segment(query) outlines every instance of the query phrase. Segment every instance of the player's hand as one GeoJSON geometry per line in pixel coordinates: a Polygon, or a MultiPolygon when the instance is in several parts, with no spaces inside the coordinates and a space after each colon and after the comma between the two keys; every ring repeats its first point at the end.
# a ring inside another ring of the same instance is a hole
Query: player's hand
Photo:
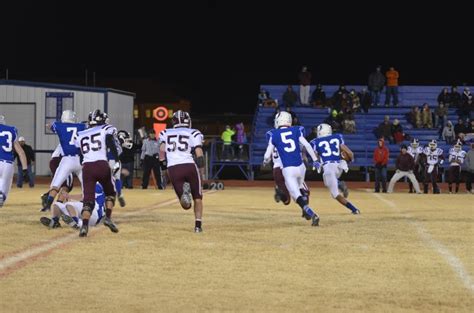
{"type": "Polygon", "coordinates": [[[396,173],[399,173],[401,171],[398,169],[397,168],[396,173]]]}
{"type": "Polygon", "coordinates": [[[117,174],[117,173],[120,169],[121,165],[120,161],[116,161],[113,168],[113,173],[114,175],[117,174]]]}
{"type": "Polygon", "coordinates": [[[445,162],[444,161],[442,158],[439,162],[440,166],[441,165],[445,162]]]}
{"type": "Polygon", "coordinates": [[[321,173],[322,165],[319,161],[314,161],[313,164],[313,170],[315,170],[319,173],[321,173]]]}
{"type": "Polygon", "coordinates": [[[263,165],[264,167],[268,165],[271,161],[271,158],[267,159],[264,159],[263,161],[263,165]]]}

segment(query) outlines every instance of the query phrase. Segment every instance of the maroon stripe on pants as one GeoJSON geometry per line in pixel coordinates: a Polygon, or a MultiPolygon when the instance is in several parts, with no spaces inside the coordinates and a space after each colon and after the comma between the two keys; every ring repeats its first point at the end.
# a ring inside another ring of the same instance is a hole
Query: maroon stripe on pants
{"type": "Polygon", "coordinates": [[[282,173],[282,169],[279,167],[275,167],[277,168],[273,168],[273,174],[274,180],[279,190],[284,193],[287,197],[287,199],[291,199],[291,197],[288,190],[286,186],[284,177],[282,173]]]}
{"type": "Polygon", "coordinates": [[[84,202],[95,202],[95,188],[97,181],[102,185],[104,192],[106,196],[115,196],[116,193],[114,185],[112,181],[111,171],[108,162],[103,160],[93,162],[88,162],[83,164],[82,172],[83,178],[83,186],[84,202]]]}
{"type": "Polygon", "coordinates": [[[202,194],[200,182],[199,175],[197,167],[194,163],[186,163],[184,164],[179,164],[169,167],[168,168],[168,174],[178,198],[180,198],[183,193],[183,186],[184,182],[189,182],[193,199],[202,199],[202,194]]]}

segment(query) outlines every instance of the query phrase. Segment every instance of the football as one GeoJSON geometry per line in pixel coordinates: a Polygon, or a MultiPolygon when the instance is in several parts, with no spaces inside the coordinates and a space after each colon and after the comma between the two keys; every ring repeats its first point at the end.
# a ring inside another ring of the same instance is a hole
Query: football
{"type": "Polygon", "coordinates": [[[352,161],[352,160],[349,155],[349,153],[348,155],[345,151],[341,151],[341,158],[348,162],[352,161]]]}

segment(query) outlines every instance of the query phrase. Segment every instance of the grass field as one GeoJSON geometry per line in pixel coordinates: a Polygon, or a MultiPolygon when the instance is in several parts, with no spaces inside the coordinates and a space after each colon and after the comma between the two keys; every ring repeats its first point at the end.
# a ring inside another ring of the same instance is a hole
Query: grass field
{"type": "Polygon", "coordinates": [[[88,238],[77,238],[77,232],[69,228],[50,230],[39,223],[39,196],[47,188],[13,189],[7,203],[0,211],[0,312],[182,312],[186,311],[315,312],[473,312],[474,305],[474,196],[465,194],[447,195],[374,194],[364,190],[352,191],[349,199],[362,210],[362,215],[355,216],[331,199],[326,189],[312,188],[311,205],[321,215],[321,227],[314,227],[300,217],[302,211],[293,203],[287,206],[273,202],[273,189],[262,187],[243,188],[233,187],[204,195],[204,234],[193,234],[193,212],[180,209],[172,190],[125,190],[127,207],[116,209],[114,216],[121,232],[114,234],[102,226],[91,232],[88,238]]]}

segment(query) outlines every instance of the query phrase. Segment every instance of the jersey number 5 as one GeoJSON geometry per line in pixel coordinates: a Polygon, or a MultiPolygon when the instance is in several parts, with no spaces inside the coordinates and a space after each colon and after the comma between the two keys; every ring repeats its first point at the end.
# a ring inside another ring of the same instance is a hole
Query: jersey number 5
{"type": "Polygon", "coordinates": [[[296,147],[295,141],[291,138],[286,138],[289,136],[291,136],[292,132],[290,131],[286,132],[281,133],[281,138],[282,142],[288,145],[289,143],[289,148],[288,146],[284,147],[284,150],[287,152],[291,152],[295,151],[296,147]]]}
{"type": "Polygon", "coordinates": [[[101,149],[102,145],[101,141],[96,137],[100,136],[100,133],[97,133],[90,136],[86,136],[81,139],[81,150],[83,155],[87,153],[91,150],[93,151],[97,151],[101,149]]]}
{"type": "Polygon", "coordinates": [[[169,152],[173,152],[177,149],[180,151],[187,151],[189,146],[188,143],[189,136],[183,135],[169,135],[167,138],[167,142],[168,146],[167,151],[169,152]]]}

